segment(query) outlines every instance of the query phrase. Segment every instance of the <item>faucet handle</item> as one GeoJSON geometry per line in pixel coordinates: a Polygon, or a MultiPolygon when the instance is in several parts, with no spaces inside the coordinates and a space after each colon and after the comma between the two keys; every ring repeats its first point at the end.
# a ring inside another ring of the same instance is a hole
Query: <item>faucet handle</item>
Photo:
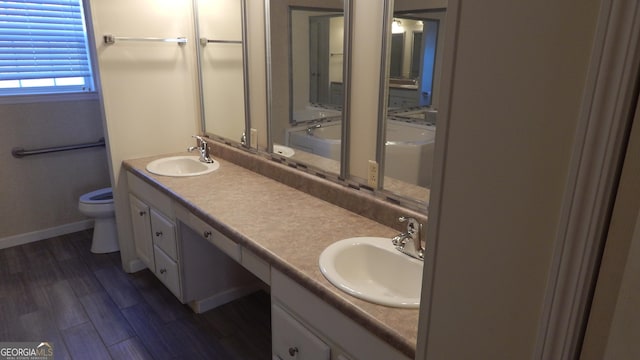
{"type": "Polygon", "coordinates": [[[199,145],[200,145],[205,142],[205,141],[202,136],[196,135],[192,135],[192,138],[195,138],[197,140],[198,144],[199,145]]]}
{"type": "Polygon", "coordinates": [[[402,223],[407,221],[407,233],[411,235],[416,235],[421,229],[421,225],[415,218],[402,216],[397,220],[402,223]]]}

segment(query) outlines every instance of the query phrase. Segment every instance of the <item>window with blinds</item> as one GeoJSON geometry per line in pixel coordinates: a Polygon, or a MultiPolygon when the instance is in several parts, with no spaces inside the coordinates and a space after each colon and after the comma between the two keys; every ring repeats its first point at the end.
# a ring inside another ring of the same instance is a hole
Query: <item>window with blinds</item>
{"type": "Polygon", "coordinates": [[[0,5],[0,95],[82,92],[93,91],[93,83],[83,10],[81,0],[1,0],[0,5]]]}

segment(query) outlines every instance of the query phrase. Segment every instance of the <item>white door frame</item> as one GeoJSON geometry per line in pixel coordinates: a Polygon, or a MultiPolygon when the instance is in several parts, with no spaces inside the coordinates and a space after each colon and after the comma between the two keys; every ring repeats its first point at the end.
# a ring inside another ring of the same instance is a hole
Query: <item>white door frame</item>
{"type": "Polygon", "coordinates": [[[640,57],[640,4],[636,1],[604,0],[601,5],[592,54],[570,169],[554,251],[543,311],[540,321],[534,359],[573,359],[579,352],[588,312],[594,280],[597,276],[602,245],[606,237],[608,227],[636,102],[635,88],[638,80],[640,57]]]}

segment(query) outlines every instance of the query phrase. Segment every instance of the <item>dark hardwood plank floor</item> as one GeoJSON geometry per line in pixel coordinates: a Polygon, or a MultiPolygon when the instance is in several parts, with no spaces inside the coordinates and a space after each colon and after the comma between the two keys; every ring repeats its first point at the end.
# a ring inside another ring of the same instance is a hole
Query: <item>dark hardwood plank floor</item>
{"type": "Polygon", "coordinates": [[[88,230],[6,249],[0,249],[0,342],[15,341],[48,341],[54,343],[55,359],[191,359],[252,360],[271,359],[270,301],[269,294],[260,291],[202,314],[194,314],[189,307],[180,303],[148,269],[130,275],[121,270],[119,253],[105,254],[91,254],[90,249],[92,232],[88,230]]]}

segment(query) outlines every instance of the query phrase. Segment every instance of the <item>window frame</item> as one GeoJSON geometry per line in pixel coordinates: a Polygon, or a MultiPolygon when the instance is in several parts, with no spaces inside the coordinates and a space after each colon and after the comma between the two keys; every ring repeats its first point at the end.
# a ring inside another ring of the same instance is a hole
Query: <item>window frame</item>
{"type": "Polygon", "coordinates": [[[98,74],[95,60],[95,49],[91,21],[89,14],[87,0],[77,0],[80,9],[83,26],[88,66],[90,76],[85,76],[85,85],[70,85],[68,86],[60,85],[37,87],[26,87],[0,88],[0,105],[5,104],[60,101],[71,101],[94,100],[98,99],[98,74]]]}

